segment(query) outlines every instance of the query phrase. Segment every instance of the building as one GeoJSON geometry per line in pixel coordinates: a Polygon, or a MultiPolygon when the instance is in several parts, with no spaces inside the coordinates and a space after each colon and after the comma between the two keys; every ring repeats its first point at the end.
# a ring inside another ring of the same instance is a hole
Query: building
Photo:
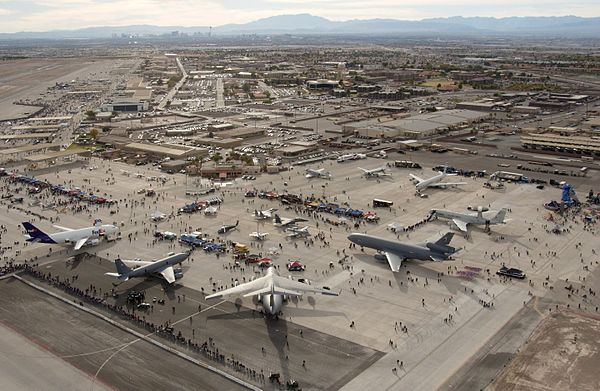
{"type": "Polygon", "coordinates": [[[199,171],[200,175],[207,178],[224,179],[235,178],[247,174],[257,174],[261,171],[259,166],[247,166],[240,162],[236,162],[216,163],[211,161],[203,164],[199,171]]]}
{"type": "Polygon", "coordinates": [[[524,148],[531,149],[538,149],[559,152],[565,152],[590,155],[600,156],[600,140],[594,138],[582,136],[574,136],[572,135],[566,136],[554,134],[529,134],[521,136],[521,143],[524,148]]]}
{"type": "Polygon", "coordinates": [[[489,114],[470,110],[442,110],[434,112],[410,116],[405,118],[388,121],[381,121],[381,119],[373,119],[344,125],[343,129],[344,133],[355,133],[363,137],[376,138],[388,138],[403,137],[415,139],[419,139],[429,137],[443,133],[454,128],[465,126],[480,121],[489,117],[489,114]]]}
{"type": "Polygon", "coordinates": [[[199,138],[195,140],[198,144],[202,145],[206,145],[223,148],[224,149],[228,149],[240,147],[242,145],[243,139],[239,138],[199,138]]]}
{"type": "Polygon", "coordinates": [[[339,82],[334,80],[331,80],[320,79],[316,80],[311,80],[307,81],[307,88],[310,90],[332,90],[339,87],[339,82]]]}
{"type": "Polygon", "coordinates": [[[216,123],[218,124],[213,124],[209,125],[208,129],[211,131],[215,132],[233,129],[236,127],[232,124],[228,123],[216,123]]]}
{"type": "Polygon", "coordinates": [[[185,159],[189,157],[204,157],[208,155],[208,149],[189,146],[170,144],[159,144],[161,145],[135,142],[124,145],[121,149],[134,153],[143,153],[149,155],[163,158],[168,157],[172,159],[185,159]]]}
{"type": "Polygon", "coordinates": [[[456,104],[457,109],[471,110],[480,111],[492,111],[497,107],[497,103],[492,101],[476,101],[472,102],[461,102],[456,104]]]}
{"type": "Polygon", "coordinates": [[[101,111],[108,112],[130,112],[147,111],[149,107],[149,101],[132,100],[119,100],[103,104],[100,108],[101,111]]]}
{"type": "Polygon", "coordinates": [[[523,114],[531,114],[533,115],[541,113],[541,109],[540,107],[530,106],[514,106],[512,109],[513,112],[523,114]]]}
{"type": "Polygon", "coordinates": [[[250,127],[246,128],[238,128],[224,131],[219,133],[219,136],[226,138],[236,138],[247,139],[257,137],[261,137],[265,135],[265,130],[261,128],[255,128],[250,127]]]}

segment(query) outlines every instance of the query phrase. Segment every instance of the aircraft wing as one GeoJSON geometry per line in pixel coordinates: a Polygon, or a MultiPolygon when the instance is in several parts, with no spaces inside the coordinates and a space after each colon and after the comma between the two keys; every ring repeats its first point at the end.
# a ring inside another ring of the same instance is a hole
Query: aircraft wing
{"type": "Polygon", "coordinates": [[[175,278],[174,271],[172,266],[170,266],[165,268],[160,272],[160,273],[165,280],[170,284],[172,284],[174,281],[175,283],[175,278]]]}
{"type": "Polygon", "coordinates": [[[53,225],[54,228],[64,231],[73,231],[73,229],[61,226],[55,225],[53,225]]]}
{"type": "Polygon", "coordinates": [[[222,298],[234,295],[239,296],[243,296],[249,293],[261,290],[265,288],[266,286],[265,276],[249,282],[241,284],[237,286],[217,292],[206,297],[206,299],[222,298]]]}
{"type": "Polygon", "coordinates": [[[399,272],[404,258],[396,254],[394,254],[389,252],[385,252],[385,255],[387,260],[390,267],[393,272],[399,272]]]}
{"type": "Polygon", "coordinates": [[[453,222],[461,231],[466,232],[467,232],[467,224],[465,221],[454,218],[455,219],[452,219],[453,222]]]}
{"type": "Polygon", "coordinates": [[[85,245],[85,244],[89,238],[90,237],[88,237],[80,239],[75,243],[74,250],[77,250],[81,249],[82,246],[85,245]]]}
{"type": "Polygon", "coordinates": [[[291,295],[302,295],[302,293],[319,293],[325,295],[329,295],[338,296],[339,294],[335,292],[325,289],[317,288],[310,285],[279,276],[273,276],[275,287],[275,291],[279,293],[291,295]]]}
{"type": "Polygon", "coordinates": [[[438,187],[442,188],[446,187],[455,186],[465,185],[468,183],[464,182],[437,182],[439,183],[434,183],[429,185],[428,187],[438,187]]]}
{"type": "Polygon", "coordinates": [[[410,177],[414,180],[418,182],[422,182],[425,181],[421,178],[413,174],[409,174],[410,177]]]}

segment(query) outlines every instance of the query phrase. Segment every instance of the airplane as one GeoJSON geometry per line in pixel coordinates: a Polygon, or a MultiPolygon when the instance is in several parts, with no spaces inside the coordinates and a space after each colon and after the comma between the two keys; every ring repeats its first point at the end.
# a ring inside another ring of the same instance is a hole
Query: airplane
{"type": "Polygon", "coordinates": [[[241,296],[246,297],[257,296],[264,309],[268,314],[276,316],[280,311],[286,296],[302,296],[305,292],[312,293],[319,293],[326,295],[338,296],[339,294],[326,289],[316,288],[304,283],[301,283],[278,275],[274,267],[270,266],[267,271],[267,274],[252,281],[206,296],[206,299],[218,299],[230,296],[241,296]]]}
{"type": "Polygon", "coordinates": [[[295,218],[282,218],[277,214],[275,214],[274,217],[273,221],[273,225],[281,227],[292,226],[296,224],[298,222],[304,222],[309,221],[306,219],[297,217],[295,218]]]}
{"type": "Polygon", "coordinates": [[[452,176],[456,174],[447,174],[444,169],[443,173],[442,171],[437,173],[439,174],[427,179],[421,178],[413,174],[409,174],[416,187],[417,191],[423,190],[429,187],[433,187],[442,188],[461,186],[466,184],[466,182],[455,182],[451,183],[447,182],[441,182],[445,177],[450,175],[452,176]]]}
{"type": "Polygon", "coordinates": [[[116,273],[108,272],[105,275],[116,277],[121,282],[125,282],[131,278],[140,277],[146,277],[152,275],[157,275],[164,279],[170,284],[183,277],[183,273],[181,268],[176,269],[172,266],[180,264],[189,256],[191,252],[186,253],[180,253],[174,254],[172,253],[165,258],[155,261],[127,260],[115,259],[116,273]]]}
{"type": "Polygon", "coordinates": [[[286,232],[288,232],[287,237],[297,238],[300,237],[306,237],[311,236],[311,235],[308,230],[309,226],[306,226],[302,228],[294,227],[290,227],[286,229],[286,232]]]}
{"type": "Polygon", "coordinates": [[[74,250],[78,250],[85,245],[95,245],[99,243],[100,239],[104,236],[109,236],[118,232],[118,227],[110,224],[101,224],[101,220],[96,220],[94,226],[80,229],[72,229],[54,225],[55,228],[62,230],[62,232],[47,234],[28,222],[21,223],[27,232],[26,241],[35,243],[37,242],[47,244],[74,244],[74,250]]]}
{"type": "Polygon", "coordinates": [[[254,215],[255,219],[259,220],[263,220],[272,218],[273,212],[277,211],[277,209],[273,208],[271,208],[267,210],[256,210],[254,211],[254,215]]]}
{"type": "Polygon", "coordinates": [[[253,232],[249,234],[250,239],[251,238],[253,238],[260,241],[265,240],[269,233],[253,232]]]}
{"type": "Polygon", "coordinates": [[[130,176],[130,172],[126,170],[121,170],[121,174],[125,176],[129,176],[128,177],[130,176]]]}
{"type": "Polygon", "coordinates": [[[384,166],[383,166],[373,169],[366,169],[359,167],[358,168],[363,171],[363,175],[366,177],[376,177],[387,176],[391,176],[391,173],[386,173],[386,169],[388,169],[384,166]]]}
{"type": "Polygon", "coordinates": [[[140,173],[135,173],[135,176],[138,178],[143,178],[144,176],[144,174],[140,173]]]}
{"type": "Polygon", "coordinates": [[[434,242],[425,242],[416,244],[410,243],[405,243],[394,240],[390,240],[379,237],[358,233],[352,233],[347,237],[350,241],[362,247],[372,248],[384,253],[386,259],[392,271],[399,272],[402,262],[407,259],[441,261],[450,259],[450,256],[458,251],[455,247],[448,246],[454,234],[450,232],[448,232],[438,240],[434,242]]]}
{"type": "Polygon", "coordinates": [[[224,225],[218,229],[217,233],[220,234],[224,234],[234,229],[237,229],[239,222],[239,220],[237,220],[235,225],[224,225]]]}
{"type": "Polygon", "coordinates": [[[206,208],[203,213],[206,215],[216,215],[218,210],[218,208],[214,206],[210,206],[206,208]]]}
{"type": "Polygon", "coordinates": [[[166,218],[166,214],[163,213],[157,210],[158,211],[156,211],[150,215],[150,219],[154,222],[158,222],[163,220],[166,218]]]}
{"type": "Polygon", "coordinates": [[[306,171],[306,178],[316,178],[331,179],[331,174],[330,172],[326,172],[324,168],[319,169],[315,169],[307,168],[306,171]]]}
{"type": "Polygon", "coordinates": [[[432,209],[430,215],[429,219],[438,218],[444,218],[452,221],[454,226],[455,226],[461,231],[468,232],[468,224],[477,225],[484,225],[489,228],[489,225],[502,224],[506,223],[505,217],[507,212],[506,207],[497,212],[495,216],[490,218],[483,215],[483,213],[487,211],[487,208],[477,207],[477,214],[467,213],[461,213],[443,210],[432,209]]]}

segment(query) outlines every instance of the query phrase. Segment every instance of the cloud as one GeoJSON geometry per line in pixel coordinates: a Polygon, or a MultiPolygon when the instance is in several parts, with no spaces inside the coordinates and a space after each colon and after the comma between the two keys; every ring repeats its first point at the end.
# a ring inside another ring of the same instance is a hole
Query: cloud
{"type": "Polygon", "coordinates": [[[73,29],[82,27],[139,24],[197,26],[216,26],[229,23],[243,23],[265,17],[282,14],[309,13],[335,20],[376,18],[415,19],[461,15],[466,16],[556,16],[568,14],[586,16],[600,15],[600,2],[596,0],[571,1],[567,0],[455,0],[451,1],[445,0],[297,0],[0,0],[0,32],[27,31],[41,31],[55,29],[73,29]]]}

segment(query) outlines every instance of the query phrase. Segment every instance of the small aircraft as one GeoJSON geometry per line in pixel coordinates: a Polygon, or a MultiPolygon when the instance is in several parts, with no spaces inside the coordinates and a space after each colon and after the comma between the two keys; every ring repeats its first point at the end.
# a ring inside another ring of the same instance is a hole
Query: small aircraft
{"type": "Polygon", "coordinates": [[[299,222],[304,222],[309,221],[306,219],[297,217],[295,218],[282,218],[277,214],[275,214],[274,217],[273,221],[273,225],[276,226],[283,227],[292,226],[299,222]]]}
{"type": "Polygon", "coordinates": [[[156,211],[150,215],[150,217],[151,221],[155,222],[159,222],[165,219],[166,218],[166,214],[161,212],[157,210],[158,211],[156,211]]]}
{"type": "Polygon", "coordinates": [[[255,210],[254,213],[254,218],[258,220],[264,220],[269,219],[273,217],[273,212],[277,211],[277,209],[273,208],[269,208],[271,209],[263,210],[255,210]]]}
{"type": "Polygon", "coordinates": [[[183,277],[183,272],[181,268],[176,269],[172,266],[180,264],[189,257],[190,252],[184,253],[170,254],[165,258],[155,261],[127,260],[115,259],[116,273],[108,272],[105,275],[116,277],[121,283],[135,277],[147,277],[151,275],[157,275],[164,279],[170,284],[183,277]]]}
{"type": "Polygon", "coordinates": [[[239,224],[239,220],[237,220],[235,225],[224,225],[218,229],[217,233],[220,234],[224,234],[234,229],[238,229],[237,228],[239,224]]]}
{"type": "Polygon", "coordinates": [[[205,209],[204,210],[204,215],[216,215],[218,211],[218,208],[215,206],[210,206],[205,209]]]}
{"type": "Polygon", "coordinates": [[[129,177],[131,173],[129,171],[125,170],[121,170],[121,174],[125,176],[129,177]]]}
{"type": "Polygon", "coordinates": [[[384,166],[382,166],[377,168],[371,169],[366,169],[359,167],[358,168],[363,171],[363,175],[366,177],[374,177],[391,176],[391,173],[386,173],[387,168],[384,166]]]}
{"type": "Polygon", "coordinates": [[[457,174],[448,174],[445,170],[442,172],[438,172],[438,174],[430,178],[426,179],[421,178],[413,174],[409,174],[411,179],[414,183],[417,191],[423,190],[430,187],[443,188],[454,187],[464,185],[467,183],[465,182],[440,182],[447,176],[453,176],[457,174]]]}
{"type": "Polygon", "coordinates": [[[258,232],[253,232],[249,234],[249,237],[260,241],[265,240],[269,233],[265,233],[257,231],[258,232]]]}
{"type": "Polygon", "coordinates": [[[21,223],[27,232],[26,241],[31,242],[37,242],[47,244],[74,244],[74,250],[78,250],[85,245],[94,245],[98,244],[101,238],[106,236],[110,236],[118,232],[118,227],[110,224],[103,224],[99,219],[94,222],[94,226],[80,229],[72,229],[54,225],[55,228],[62,230],[62,232],[47,234],[28,222],[21,223]]]}
{"type": "Polygon", "coordinates": [[[309,227],[307,226],[300,228],[294,226],[286,229],[287,235],[287,237],[295,238],[312,236],[311,235],[308,230],[309,227]]]}
{"type": "Polygon", "coordinates": [[[324,168],[319,169],[315,169],[307,168],[306,171],[306,178],[316,178],[331,179],[331,174],[330,172],[326,172],[324,168]]]}
{"type": "MultiPolygon", "coordinates": [[[[484,215],[488,208],[478,207],[476,214],[468,213],[461,213],[444,210],[433,209],[431,210],[429,219],[438,218],[444,218],[452,221],[453,225],[463,232],[468,232],[468,224],[477,225],[484,225],[488,228],[490,225],[503,224],[507,223],[506,222],[505,218],[507,211],[506,207],[497,212],[493,217],[484,215]]],[[[488,212],[489,214],[494,212],[488,212]]]]}
{"type": "Polygon", "coordinates": [[[284,301],[287,296],[302,296],[305,292],[310,293],[318,293],[326,295],[338,296],[338,293],[326,289],[316,288],[304,283],[292,280],[278,275],[274,267],[270,266],[267,271],[267,274],[252,281],[244,283],[228,289],[206,296],[206,299],[218,299],[230,296],[241,296],[246,297],[257,296],[267,314],[277,316],[280,312],[284,301]]]}
{"type": "Polygon", "coordinates": [[[448,246],[454,234],[450,232],[448,232],[435,242],[425,242],[416,244],[410,243],[405,243],[395,240],[390,240],[383,238],[365,234],[357,233],[352,233],[347,237],[350,241],[362,247],[372,248],[383,253],[392,271],[398,272],[403,261],[407,259],[441,261],[450,259],[450,256],[458,251],[455,247],[448,246]]]}
{"type": "Polygon", "coordinates": [[[144,174],[140,173],[135,173],[135,176],[138,178],[144,178],[144,174]]]}

